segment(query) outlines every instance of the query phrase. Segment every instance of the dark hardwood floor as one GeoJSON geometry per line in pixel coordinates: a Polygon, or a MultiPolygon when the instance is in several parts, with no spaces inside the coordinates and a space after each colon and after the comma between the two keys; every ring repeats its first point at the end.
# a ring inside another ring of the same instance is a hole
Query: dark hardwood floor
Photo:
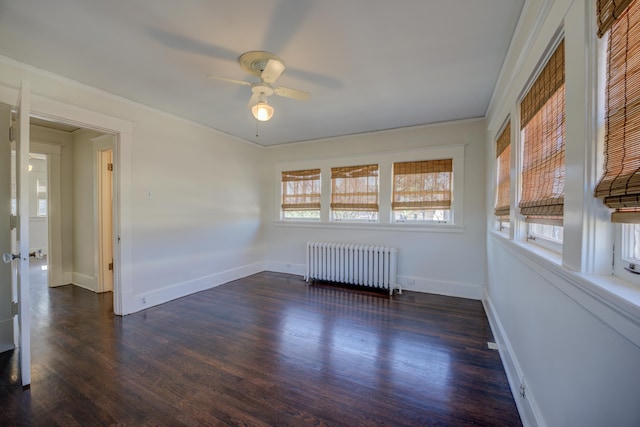
{"type": "Polygon", "coordinates": [[[412,292],[392,297],[322,285],[306,286],[299,276],[274,273],[262,273],[125,317],[113,316],[111,294],[100,295],[72,286],[53,289],[32,287],[32,386],[25,391],[19,386],[16,351],[0,354],[0,426],[9,425],[169,425],[237,425],[260,426],[299,425],[361,426],[378,425],[401,426],[460,426],[467,425],[506,426],[521,425],[497,351],[486,348],[492,337],[481,302],[412,292]]]}

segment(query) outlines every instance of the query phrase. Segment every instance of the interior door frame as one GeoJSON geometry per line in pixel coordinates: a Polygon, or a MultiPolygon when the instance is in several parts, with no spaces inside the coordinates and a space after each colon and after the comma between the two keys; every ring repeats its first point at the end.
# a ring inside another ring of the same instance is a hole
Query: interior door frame
{"type": "MultiPolygon", "coordinates": [[[[133,292],[132,283],[133,271],[131,202],[132,198],[132,153],[133,123],[122,119],[64,103],[32,93],[30,97],[31,117],[37,117],[42,119],[76,126],[94,130],[115,136],[113,151],[114,160],[113,183],[113,229],[114,275],[113,306],[115,315],[125,315],[135,311],[135,305],[132,299],[133,292]]],[[[0,86],[0,101],[13,106],[18,95],[18,89],[14,87],[0,86]]]]}
{"type": "MultiPolygon", "coordinates": [[[[122,288],[121,275],[116,274],[122,264],[120,256],[120,251],[118,251],[118,242],[122,240],[119,232],[118,221],[120,211],[119,202],[116,185],[112,187],[113,192],[112,207],[112,222],[113,238],[112,242],[114,271],[113,280],[113,306],[114,314],[119,315],[123,315],[127,313],[123,311],[123,292],[122,288]]],[[[117,181],[116,172],[118,169],[116,160],[119,146],[120,134],[113,130],[105,129],[89,123],[82,123],[76,120],[65,119],[58,116],[53,116],[49,114],[37,112],[32,108],[31,116],[46,120],[64,124],[74,125],[86,129],[95,130],[105,134],[108,134],[114,137],[113,150],[114,165],[113,182],[117,181]]],[[[94,184],[94,195],[98,192],[94,184]]],[[[101,251],[96,247],[96,254],[101,251]]]]}

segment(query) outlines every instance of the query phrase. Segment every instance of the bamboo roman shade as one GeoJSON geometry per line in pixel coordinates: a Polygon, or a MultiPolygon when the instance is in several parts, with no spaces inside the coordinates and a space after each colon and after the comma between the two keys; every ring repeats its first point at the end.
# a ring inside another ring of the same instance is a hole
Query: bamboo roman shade
{"type": "Polygon", "coordinates": [[[378,164],[373,165],[352,166],[344,167],[335,167],[331,169],[331,180],[332,184],[331,203],[331,209],[335,211],[356,211],[377,212],[379,208],[378,199],[378,164]]]}
{"type": "Polygon", "coordinates": [[[309,169],[311,170],[286,171],[282,171],[282,211],[301,211],[320,210],[320,195],[321,191],[320,184],[320,169],[309,169]]]}
{"type": "Polygon", "coordinates": [[[599,18],[599,23],[605,21],[609,24],[598,32],[604,34],[609,28],[605,125],[605,153],[604,172],[595,190],[595,196],[603,199],[604,204],[616,210],[612,215],[612,222],[631,222],[640,223],[640,1],[617,1],[598,2],[598,11],[601,12],[601,3],[608,8],[604,12],[604,18],[599,18]]]}
{"type": "Polygon", "coordinates": [[[393,185],[392,210],[447,210],[451,208],[452,192],[452,179],[453,163],[452,159],[416,161],[393,163],[393,185]]]}
{"type": "Polygon", "coordinates": [[[548,221],[561,223],[563,214],[565,170],[565,91],[564,40],[558,46],[521,102],[521,124],[523,133],[522,194],[519,206],[521,214],[530,222],[548,221]]]}
{"type": "Polygon", "coordinates": [[[598,37],[602,37],[612,26],[615,21],[621,16],[633,0],[597,0],[597,8],[598,30],[598,37]]]}
{"type": "Polygon", "coordinates": [[[495,215],[503,219],[508,219],[510,211],[510,167],[511,145],[510,132],[511,134],[510,121],[504,129],[498,138],[496,143],[497,171],[497,194],[495,211],[495,215]]]}

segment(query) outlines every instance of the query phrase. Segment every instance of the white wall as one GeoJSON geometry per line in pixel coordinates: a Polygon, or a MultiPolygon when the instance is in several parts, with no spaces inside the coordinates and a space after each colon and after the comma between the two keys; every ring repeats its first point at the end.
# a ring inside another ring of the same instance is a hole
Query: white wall
{"type": "MultiPolygon", "coordinates": [[[[638,394],[640,381],[640,290],[604,275],[611,259],[610,244],[611,228],[606,210],[591,196],[596,177],[595,74],[594,2],[590,0],[528,0],[487,115],[486,151],[488,189],[493,187],[495,163],[495,138],[508,115],[517,123],[518,101],[541,61],[561,32],[564,36],[566,55],[566,186],[563,254],[555,256],[536,249],[524,240],[524,234],[516,227],[511,239],[490,229],[487,241],[487,272],[485,303],[519,410],[525,425],[572,426],[640,426],[640,408],[638,394]],[[525,388],[525,398],[518,395],[521,382],[525,388]]],[[[488,225],[492,222],[493,190],[486,193],[488,225]]],[[[517,134],[517,125],[512,125],[512,140],[517,134]]],[[[511,193],[514,200],[517,193],[515,186],[511,193]]],[[[514,212],[513,220],[521,218],[514,212]]]]}
{"type": "Polygon", "coordinates": [[[265,193],[276,197],[269,197],[265,220],[268,232],[266,263],[269,270],[303,274],[304,265],[305,242],[312,240],[363,243],[392,246],[399,248],[398,274],[403,287],[407,289],[481,299],[485,267],[485,239],[484,162],[475,160],[484,158],[484,134],[485,124],[483,119],[410,128],[272,147],[268,151],[269,166],[265,180],[267,186],[265,193]],[[311,167],[314,162],[322,163],[327,159],[354,158],[356,162],[359,156],[370,156],[377,153],[386,154],[418,149],[451,146],[465,144],[465,161],[464,182],[453,185],[464,185],[464,226],[458,229],[438,228],[434,226],[423,231],[416,231],[415,227],[403,232],[401,227],[382,227],[374,225],[362,227],[347,227],[325,223],[311,226],[277,221],[278,215],[279,180],[275,165],[289,162],[293,163],[303,161],[311,167]]]}
{"type": "Polygon", "coordinates": [[[120,132],[116,155],[116,189],[118,196],[117,232],[121,239],[117,249],[116,275],[119,282],[122,304],[119,308],[116,295],[116,311],[126,314],[263,270],[264,264],[264,237],[261,229],[262,185],[262,148],[198,125],[5,58],[0,58],[0,102],[14,105],[20,81],[30,81],[32,110],[38,115],[61,118],[102,130],[116,129],[120,132]]]}

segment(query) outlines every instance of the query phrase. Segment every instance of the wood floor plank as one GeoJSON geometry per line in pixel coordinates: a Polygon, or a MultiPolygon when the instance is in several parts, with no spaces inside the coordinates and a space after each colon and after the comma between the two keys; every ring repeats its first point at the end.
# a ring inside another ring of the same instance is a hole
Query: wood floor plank
{"type": "Polygon", "coordinates": [[[291,425],[335,426],[379,425],[408,426],[521,425],[498,353],[487,348],[487,341],[493,340],[481,302],[412,292],[393,297],[321,284],[307,285],[297,276],[265,272],[128,316],[118,318],[112,314],[111,294],[97,294],[71,286],[52,289],[33,287],[32,338],[33,384],[23,391],[17,378],[17,351],[0,354],[0,425],[235,425],[258,426],[291,425]]]}

